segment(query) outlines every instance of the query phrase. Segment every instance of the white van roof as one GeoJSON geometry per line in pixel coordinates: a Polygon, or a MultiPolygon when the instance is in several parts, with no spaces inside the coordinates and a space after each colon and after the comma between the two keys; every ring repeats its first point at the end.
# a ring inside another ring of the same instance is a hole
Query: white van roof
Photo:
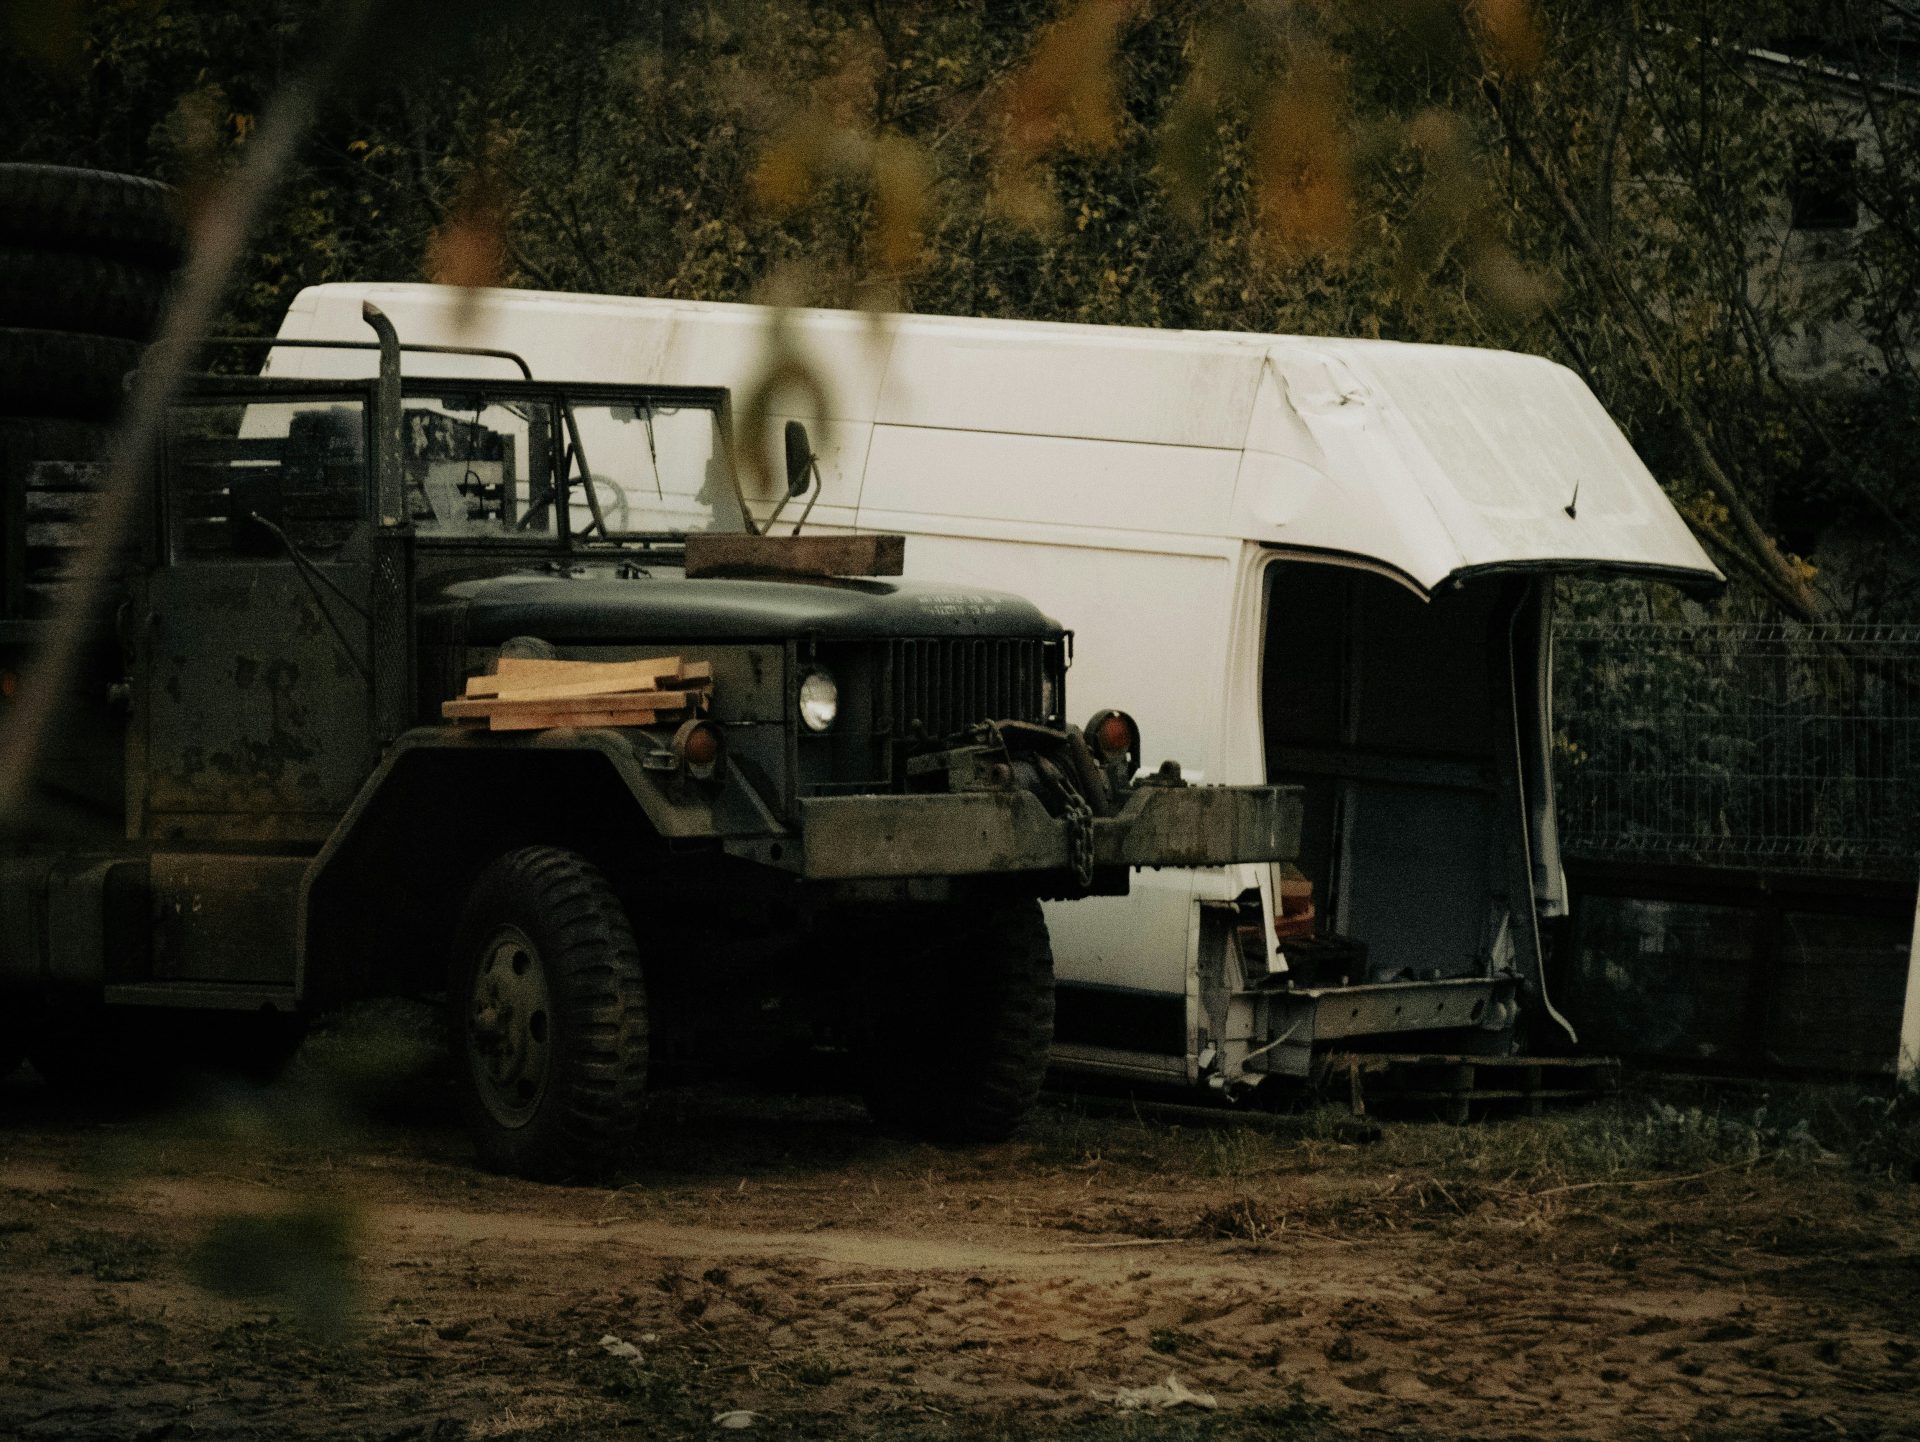
{"type": "MultiPolygon", "coordinates": [[[[1572,371],[1542,358],[1492,350],[1371,341],[908,315],[876,319],[862,313],[503,290],[470,296],[426,284],[336,284],[303,289],[287,311],[282,337],[368,340],[360,303],[370,299],[390,316],[405,342],[501,348],[519,353],[541,380],[727,386],[740,396],[762,373],[776,316],[789,343],[824,381],[824,414],[810,398],[796,413],[811,422],[998,433],[1234,454],[1232,485],[1198,488],[1189,507],[1152,497],[1152,529],[1245,539],[1294,551],[1356,558],[1389,568],[1424,591],[1484,570],[1616,568],[1698,583],[1723,579],[1605,409],[1572,371]]],[[[371,363],[365,352],[279,351],[276,374],[366,375],[371,363]]],[[[411,356],[409,373],[502,376],[498,361],[411,356]]],[[[1128,497],[1118,485],[1101,498],[1107,524],[1125,529],[1128,497]]],[[[1085,486],[1062,485],[1063,504],[1084,505],[1085,486]]]]}

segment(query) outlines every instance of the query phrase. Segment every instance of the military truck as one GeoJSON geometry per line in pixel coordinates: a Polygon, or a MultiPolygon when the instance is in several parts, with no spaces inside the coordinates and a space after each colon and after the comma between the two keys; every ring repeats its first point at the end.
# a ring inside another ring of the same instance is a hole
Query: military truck
{"type": "MultiPolygon", "coordinates": [[[[26,1054],[48,1075],[96,1075],[139,1054],[128,1037],[187,1039],[210,1017],[267,1029],[372,996],[444,994],[470,1128],[484,1163],[541,1177],[584,1172],[630,1143],[647,1077],[737,1072],[802,1034],[845,1049],[874,1117],[931,1138],[1003,1137],[1034,1101],[1046,1065],[1054,1003],[1043,899],[1124,894],[1134,869],[1288,859],[1298,839],[1299,799],[1290,788],[1187,786],[1173,764],[1142,776],[1139,728],[1119,710],[1070,725],[1066,688],[1072,633],[1013,595],[898,580],[899,538],[807,534],[804,508],[817,483],[810,438],[794,423],[762,495],[746,487],[726,389],[545,380],[512,353],[407,344],[371,303],[366,340],[309,344],[368,351],[361,380],[204,374],[171,413],[154,457],[146,515],[40,787],[48,808],[0,860],[0,1065],[26,1054]],[[712,680],[704,710],[666,725],[549,725],[511,731],[442,718],[443,706],[505,658],[698,664],[712,680]],[[430,374],[453,351],[463,378],[430,374]],[[500,379],[470,379],[478,356],[500,379]]],[[[43,620],[16,614],[0,631],[9,690],[43,620]]]]}

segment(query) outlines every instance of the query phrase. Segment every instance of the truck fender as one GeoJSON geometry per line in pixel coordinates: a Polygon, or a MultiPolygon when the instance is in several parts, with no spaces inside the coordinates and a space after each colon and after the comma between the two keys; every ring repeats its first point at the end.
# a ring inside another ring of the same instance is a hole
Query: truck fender
{"type": "Polygon", "coordinates": [[[424,727],[405,733],[390,747],[305,872],[298,894],[296,986],[303,1001],[319,1007],[368,995],[438,989],[445,938],[471,879],[490,859],[519,844],[564,844],[612,865],[667,843],[777,836],[785,831],[745,777],[726,767],[712,785],[690,783],[660,764],[666,743],[645,733],[563,728],[535,732],[493,733],[469,728],[424,727]]]}

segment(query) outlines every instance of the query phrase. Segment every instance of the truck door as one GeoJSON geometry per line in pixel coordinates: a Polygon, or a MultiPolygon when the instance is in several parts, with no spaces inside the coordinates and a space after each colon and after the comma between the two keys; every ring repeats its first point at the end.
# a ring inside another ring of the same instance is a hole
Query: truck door
{"type": "Polygon", "coordinates": [[[373,765],[370,512],[371,388],[347,384],[290,399],[250,400],[243,394],[195,397],[175,407],[163,438],[158,473],[160,544],[135,604],[135,707],[129,787],[136,834],[152,838],[305,843],[323,838],[373,765]]]}

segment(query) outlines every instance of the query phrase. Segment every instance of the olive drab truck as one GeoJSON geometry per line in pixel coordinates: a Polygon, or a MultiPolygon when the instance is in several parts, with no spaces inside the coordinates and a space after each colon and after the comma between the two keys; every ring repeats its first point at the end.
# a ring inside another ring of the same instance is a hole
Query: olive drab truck
{"type": "MultiPolygon", "coordinates": [[[[0,856],[0,1048],[58,1078],[125,1067],[145,1049],[294,1034],[299,1019],[372,996],[445,995],[471,1132],[485,1163],[543,1177],[584,1172],[630,1143],[647,1079],[731,1073],[804,1034],[846,1049],[875,1117],[929,1138],[1002,1137],[1034,1101],[1048,1058],[1054,1000],[1044,901],[1124,894],[1140,869],[1280,861],[1294,854],[1300,806],[1290,787],[1188,785],[1175,766],[1142,768],[1144,738],[1124,710],[1074,723],[1067,692],[1072,635],[1024,599],[975,587],[903,580],[899,537],[812,534],[800,523],[818,480],[811,438],[796,423],[764,489],[743,482],[727,387],[590,383],[591,355],[556,377],[505,351],[409,343],[371,303],[359,339],[314,341],[345,374],[202,374],[171,412],[154,453],[143,515],[37,787],[34,813],[0,856]]],[[[59,592],[15,571],[0,670],[20,672],[59,592]]],[[[47,465],[17,456],[7,477],[15,518],[38,503],[47,465]]]]}

